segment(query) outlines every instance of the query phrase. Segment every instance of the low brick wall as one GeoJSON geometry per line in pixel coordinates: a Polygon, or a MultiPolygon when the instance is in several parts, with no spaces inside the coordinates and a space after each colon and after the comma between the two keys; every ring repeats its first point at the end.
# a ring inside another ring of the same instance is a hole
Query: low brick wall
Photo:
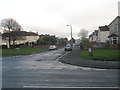
{"type": "Polygon", "coordinates": [[[49,48],[49,45],[42,45],[38,46],[32,46],[34,47],[28,46],[22,46],[19,48],[49,48]]]}
{"type": "MultiPolygon", "coordinates": [[[[50,45],[38,45],[40,46],[36,45],[32,47],[30,46],[22,46],[19,48],[49,48],[50,45]]],[[[57,48],[61,48],[65,46],[57,46],[57,48]]]]}
{"type": "Polygon", "coordinates": [[[114,44],[110,44],[106,47],[109,48],[119,48],[120,50],[120,44],[116,45],[114,44]]]}

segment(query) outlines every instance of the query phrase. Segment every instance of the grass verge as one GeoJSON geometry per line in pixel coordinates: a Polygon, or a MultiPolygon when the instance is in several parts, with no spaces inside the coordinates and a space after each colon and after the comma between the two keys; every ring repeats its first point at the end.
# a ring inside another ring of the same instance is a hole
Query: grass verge
{"type": "Polygon", "coordinates": [[[93,50],[93,54],[94,55],[90,56],[88,50],[82,50],[81,53],[81,57],[84,58],[98,60],[111,60],[118,61],[120,57],[119,53],[117,52],[120,52],[120,49],[105,49],[99,48],[101,49],[93,49],[92,52],[93,50]]]}
{"type": "Polygon", "coordinates": [[[12,56],[17,55],[21,55],[34,53],[44,51],[49,49],[46,48],[22,48],[18,49],[2,49],[2,56],[11,56],[14,55],[12,56]]]}

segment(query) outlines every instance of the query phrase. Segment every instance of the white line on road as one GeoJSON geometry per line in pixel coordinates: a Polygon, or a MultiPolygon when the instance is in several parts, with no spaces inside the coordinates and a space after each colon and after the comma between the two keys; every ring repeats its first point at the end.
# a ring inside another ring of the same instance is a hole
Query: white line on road
{"type": "MultiPolygon", "coordinates": [[[[78,68],[82,68],[84,70],[108,70],[106,69],[100,69],[96,68],[84,67],[72,65],[68,64],[70,66],[74,66],[78,68]]],[[[66,53],[59,57],[56,61],[58,61],[60,64],[61,62],[59,62],[59,58],[60,59],[64,57],[65,56],[70,53],[70,51],[66,53]]],[[[62,64],[63,64],[64,63],[62,63],[62,64]]]]}
{"type": "Polygon", "coordinates": [[[70,51],[61,56],[55,61],[57,61],[66,55],[70,53],[70,51]]]}
{"type": "Polygon", "coordinates": [[[46,86],[21,86],[24,88],[104,88],[108,89],[112,88],[116,89],[114,88],[118,89],[120,87],[103,87],[105,86],[101,87],[58,87],[46,86]]]}

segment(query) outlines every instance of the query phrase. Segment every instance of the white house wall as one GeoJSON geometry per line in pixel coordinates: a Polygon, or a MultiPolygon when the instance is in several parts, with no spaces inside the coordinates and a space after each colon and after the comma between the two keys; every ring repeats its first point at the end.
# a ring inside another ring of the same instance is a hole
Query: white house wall
{"type": "Polygon", "coordinates": [[[98,36],[94,35],[93,36],[93,41],[95,41],[96,42],[98,38],[98,36]]]}
{"type": "MultiPolygon", "coordinates": [[[[114,20],[112,21],[114,22],[112,22],[108,25],[109,29],[109,34],[112,35],[110,34],[115,34],[119,36],[120,38],[120,18],[118,17],[114,20]]],[[[117,42],[120,43],[120,39],[117,39],[117,42]]]]}
{"type": "Polygon", "coordinates": [[[109,40],[108,38],[109,34],[109,31],[100,31],[99,34],[98,39],[99,37],[99,42],[101,43],[105,43],[108,39],[109,40]]]}
{"type": "MultiPolygon", "coordinates": [[[[36,42],[38,40],[39,36],[25,36],[25,40],[17,40],[16,39],[15,44],[19,44],[29,42],[36,42]]],[[[2,44],[6,45],[10,44],[8,42],[8,40],[2,40],[2,44]]],[[[12,40],[11,43],[12,44],[13,44],[12,40]]]]}
{"type": "Polygon", "coordinates": [[[15,44],[16,43],[17,44],[29,42],[36,42],[38,40],[39,36],[25,36],[25,40],[16,40],[15,44]]]}
{"type": "Polygon", "coordinates": [[[109,26],[110,34],[113,34],[114,33],[114,34],[118,34],[118,31],[120,31],[120,29],[119,29],[120,28],[120,18],[117,18],[111,24],[109,24],[108,28],[109,26]],[[119,27],[119,28],[118,28],[119,27]]]}
{"type": "Polygon", "coordinates": [[[0,45],[2,45],[2,35],[0,33],[0,45]]]}
{"type": "Polygon", "coordinates": [[[91,38],[90,36],[89,41],[92,42],[92,37],[91,38]]]}

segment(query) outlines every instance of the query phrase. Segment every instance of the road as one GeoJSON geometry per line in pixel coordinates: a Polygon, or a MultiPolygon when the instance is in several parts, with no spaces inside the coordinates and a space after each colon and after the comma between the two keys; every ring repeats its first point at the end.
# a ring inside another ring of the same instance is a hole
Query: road
{"type": "Polygon", "coordinates": [[[51,87],[92,87],[118,87],[118,70],[116,69],[102,69],[92,68],[88,68],[66,64],[62,63],[58,61],[61,57],[69,53],[70,52],[65,52],[63,48],[60,49],[52,51],[47,51],[35,54],[28,55],[14,56],[7,57],[3,57],[2,62],[2,84],[3,88],[32,88],[51,87]]]}

